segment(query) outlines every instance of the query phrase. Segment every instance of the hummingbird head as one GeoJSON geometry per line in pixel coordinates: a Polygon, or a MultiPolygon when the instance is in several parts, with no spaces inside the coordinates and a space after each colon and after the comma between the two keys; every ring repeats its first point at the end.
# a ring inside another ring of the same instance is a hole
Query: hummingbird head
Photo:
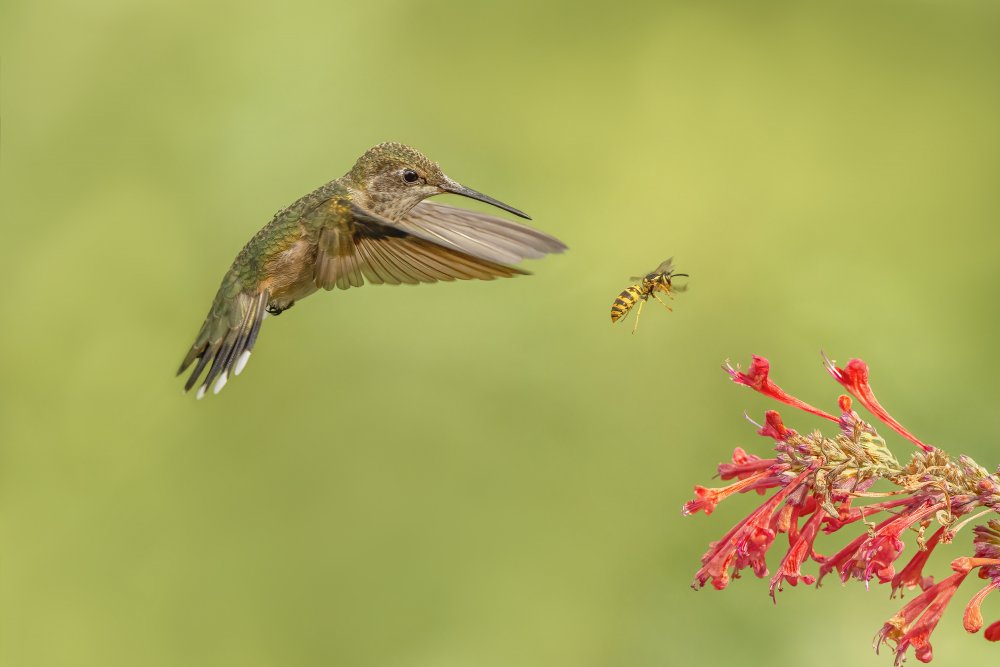
{"type": "Polygon", "coordinates": [[[414,148],[395,142],[386,142],[373,147],[364,153],[344,178],[361,197],[360,204],[375,213],[391,220],[398,220],[424,199],[438,194],[453,193],[488,203],[525,219],[530,219],[526,214],[504,203],[462,185],[445,175],[439,166],[414,148]]]}

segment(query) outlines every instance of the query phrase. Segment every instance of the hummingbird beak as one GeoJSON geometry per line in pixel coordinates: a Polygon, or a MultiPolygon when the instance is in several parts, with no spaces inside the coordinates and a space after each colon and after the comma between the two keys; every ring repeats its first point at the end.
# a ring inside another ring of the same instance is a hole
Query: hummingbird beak
{"type": "Polygon", "coordinates": [[[463,196],[483,202],[499,208],[519,217],[530,220],[529,216],[521,211],[489,196],[462,185],[446,177],[446,180],[439,186],[442,191],[463,196]]]}

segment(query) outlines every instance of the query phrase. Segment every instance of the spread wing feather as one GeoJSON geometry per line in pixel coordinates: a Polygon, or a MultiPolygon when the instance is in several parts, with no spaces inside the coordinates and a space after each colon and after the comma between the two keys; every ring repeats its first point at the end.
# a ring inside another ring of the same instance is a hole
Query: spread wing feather
{"type": "Polygon", "coordinates": [[[453,245],[427,239],[407,231],[396,224],[351,204],[351,220],[349,224],[336,221],[320,230],[315,272],[316,285],[325,289],[359,287],[367,280],[374,284],[411,284],[470,279],[491,280],[498,277],[509,277],[527,272],[456,249],[453,245]]]}
{"type": "Polygon", "coordinates": [[[399,221],[391,224],[397,228],[434,243],[477,257],[502,264],[515,264],[524,259],[536,259],[551,253],[560,253],[567,247],[556,238],[522,224],[476,211],[425,201],[417,205],[399,221]]]}

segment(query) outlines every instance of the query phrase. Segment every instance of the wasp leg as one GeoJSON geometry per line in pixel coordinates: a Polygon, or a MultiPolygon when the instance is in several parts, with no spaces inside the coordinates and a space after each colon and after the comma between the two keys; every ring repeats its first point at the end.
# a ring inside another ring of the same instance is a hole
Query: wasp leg
{"type": "Polygon", "coordinates": [[[632,333],[634,335],[637,329],[643,306],[644,306],[645,300],[641,300],[639,304],[636,314],[635,320],[632,333]]]}
{"type": "Polygon", "coordinates": [[[667,310],[672,312],[672,308],[663,301],[658,295],[654,293],[653,295],[664,307],[668,309],[667,310]]]}

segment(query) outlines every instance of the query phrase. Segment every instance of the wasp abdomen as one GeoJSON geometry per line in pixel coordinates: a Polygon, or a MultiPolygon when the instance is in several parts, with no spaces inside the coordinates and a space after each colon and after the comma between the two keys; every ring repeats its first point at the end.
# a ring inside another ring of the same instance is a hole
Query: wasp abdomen
{"type": "Polygon", "coordinates": [[[631,309],[642,296],[642,291],[639,285],[634,285],[627,288],[619,294],[614,301],[611,308],[611,319],[613,323],[626,316],[631,309]]]}

